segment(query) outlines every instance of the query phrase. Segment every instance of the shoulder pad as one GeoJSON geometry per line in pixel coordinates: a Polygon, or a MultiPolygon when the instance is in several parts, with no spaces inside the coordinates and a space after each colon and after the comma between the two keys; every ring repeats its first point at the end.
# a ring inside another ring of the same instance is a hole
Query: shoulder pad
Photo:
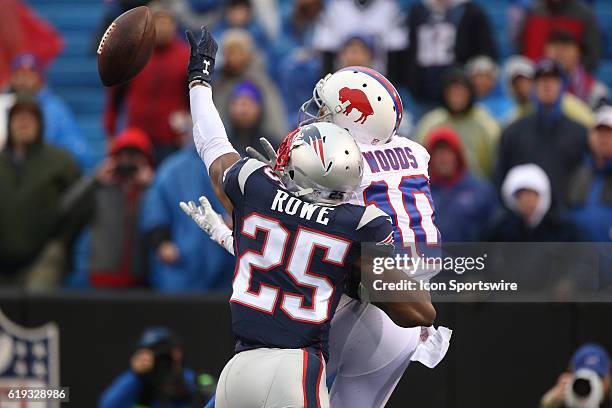
{"type": "Polygon", "coordinates": [[[255,159],[248,159],[241,168],[238,175],[238,183],[241,191],[244,195],[244,190],[246,182],[248,178],[252,173],[261,168],[267,165],[255,159]]]}
{"type": "Polygon", "coordinates": [[[365,210],[360,220],[356,229],[360,229],[375,219],[380,217],[384,217],[390,219],[389,215],[376,206],[371,204],[366,206],[365,210]]]}

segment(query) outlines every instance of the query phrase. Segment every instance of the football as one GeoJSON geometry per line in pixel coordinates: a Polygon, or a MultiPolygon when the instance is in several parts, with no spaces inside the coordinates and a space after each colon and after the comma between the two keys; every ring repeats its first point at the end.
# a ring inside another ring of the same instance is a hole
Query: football
{"type": "Polygon", "coordinates": [[[149,61],[155,45],[155,26],[152,13],[147,6],[140,6],[124,13],[115,19],[106,30],[100,42],[97,52],[99,74],[102,82],[106,86],[118,85],[128,81],[137,75],[149,61]]]}

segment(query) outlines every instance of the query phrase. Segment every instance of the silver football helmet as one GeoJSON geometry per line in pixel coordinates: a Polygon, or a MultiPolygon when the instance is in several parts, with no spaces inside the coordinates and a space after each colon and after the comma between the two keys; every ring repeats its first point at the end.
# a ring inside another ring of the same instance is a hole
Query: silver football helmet
{"type": "Polygon", "coordinates": [[[356,189],[360,185],[363,173],[363,166],[361,152],[352,136],[345,130],[334,124],[325,122],[320,122],[304,126],[288,136],[278,149],[278,155],[275,169],[281,176],[289,190],[309,201],[327,205],[338,205],[345,201],[356,189]]]}

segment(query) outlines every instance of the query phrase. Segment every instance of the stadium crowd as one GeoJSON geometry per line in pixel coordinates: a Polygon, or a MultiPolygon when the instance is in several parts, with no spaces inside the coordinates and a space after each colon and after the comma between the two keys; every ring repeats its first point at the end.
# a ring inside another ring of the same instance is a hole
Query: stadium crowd
{"type": "MultiPolygon", "coordinates": [[[[385,74],[400,89],[406,113],[398,134],[421,142],[431,154],[430,176],[438,226],[445,241],[612,242],[612,107],[608,105],[610,78],[597,78],[597,68],[607,49],[605,29],[612,21],[598,21],[590,3],[583,0],[528,0],[501,2],[508,11],[507,35],[515,54],[504,58],[494,33],[497,29],[480,3],[468,0],[125,0],[108,2],[101,30],[124,10],[147,3],[153,11],[157,37],[152,60],[132,82],[107,90],[105,110],[99,113],[108,137],[108,148],[102,161],[76,123],[69,107],[46,81],[45,70],[53,57],[30,45],[36,43],[24,34],[19,47],[7,46],[17,30],[0,32],[0,163],[0,285],[45,289],[64,285],[76,265],[84,262],[86,277],[79,285],[104,288],[149,287],[164,291],[229,291],[233,259],[207,237],[178,208],[178,203],[207,195],[217,210],[221,210],[192,142],[186,83],[188,47],[181,33],[183,28],[213,27],[220,46],[214,96],[233,144],[243,150],[263,136],[277,144],[297,124],[298,110],[323,75],[354,64],[372,67],[385,74]],[[87,240],[78,234],[87,229],[87,240]]],[[[24,33],[36,30],[61,43],[61,35],[18,0],[5,1],[19,10],[24,33]]]]}

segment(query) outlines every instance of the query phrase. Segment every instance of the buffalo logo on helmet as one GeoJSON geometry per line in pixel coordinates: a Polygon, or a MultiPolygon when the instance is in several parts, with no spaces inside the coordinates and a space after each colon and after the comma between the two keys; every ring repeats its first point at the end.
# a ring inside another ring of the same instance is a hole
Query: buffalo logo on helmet
{"type": "Polygon", "coordinates": [[[353,122],[357,123],[364,124],[369,116],[373,114],[374,112],[366,94],[361,89],[352,89],[344,86],[339,92],[339,100],[342,105],[349,101],[343,112],[347,117],[354,109],[362,115],[358,119],[353,122]]]}

